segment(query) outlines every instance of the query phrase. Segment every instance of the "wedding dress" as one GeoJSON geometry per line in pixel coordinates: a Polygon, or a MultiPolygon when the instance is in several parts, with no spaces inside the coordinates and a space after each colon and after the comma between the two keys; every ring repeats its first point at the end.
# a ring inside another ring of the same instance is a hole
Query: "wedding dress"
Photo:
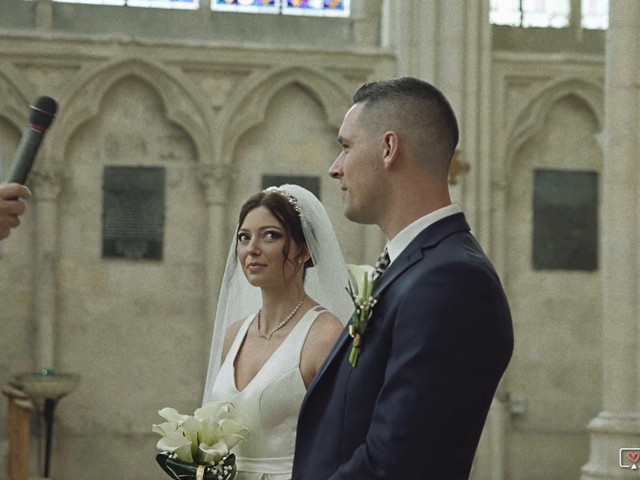
{"type": "Polygon", "coordinates": [[[218,301],[202,405],[214,401],[227,401],[234,404],[238,421],[248,427],[249,439],[236,445],[231,452],[237,455],[239,471],[238,480],[288,480],[291,474],[298,414],[306,389],[299,368],[300,356],[308,331],[320,312],[326,309],[346,325],[355,308],[347,289],[349,274],[335,232],[323,205],[313,193],[297,185],[284,184],[279,187],[269,187],[265,192],[285,195],[299,216],[306,243],[314,266],[305,270],[305,292],[321,305],[307,312],[250,383],[241,392],[236,388],[234,363],[243,340],[262,303],[261,290],[251,285],[246,278],[236,255],[236,237],[232,238],[218,301]],[[231,322],[246,318],[224,361],[221,365],[225,334],[231,322]]]}
{"type": "Polygon", "coordinates": [[[248,427],[249,433],[248,441],[239,442],[232,451],[236,454],[238,473],[235,480],[288,480],[291,476],[298,414],[306,389],[299,367],[302,349],[311,326],[321,312],[327,311],[321,306],[317,306],[304,314],[297,324],[256,375],[240,392],[236,386],[234,365],[236,357],[249,328],[254,320],[255,314],[247,317],[240,329],[219,371],[211,392],[213,401],[230,401],[235,405],[238,421],[248,427]]]}

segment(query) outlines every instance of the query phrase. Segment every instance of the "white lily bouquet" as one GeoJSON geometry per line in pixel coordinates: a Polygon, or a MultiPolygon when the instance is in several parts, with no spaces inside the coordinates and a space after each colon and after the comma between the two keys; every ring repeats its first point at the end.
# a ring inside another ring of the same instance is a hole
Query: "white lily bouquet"
{"type": "Polygon", "coordinates": [[[352,348],[349,357],[349,361],[354,368],[357,366],[359,356],[362,345],[362,338],[368,326],[368,324],[373,312],[373,308],[378,300],[371,295],[377,283],[375,276],[375,268],[368,265],[359,265],[347,264],[351,278],[347,289],[356,308],[352,316],[349,328],[349,333],[353,340],[352,348]]]}
{"type": "Polygon", "coordinates": [[[196,410],[193,415],[184,415],[171,408],[164,408],[157,413],[167,421],[163,423],[153,425],[152,431],[162,436],[156,447],[162,452],[155,457],[162,469],[174,480],[231,480],[236,474],[235,455],[229,451],[239,442],[247,439],[248,429],[237,421],[233,404],[229,402],[212,402],[196,410]]]}

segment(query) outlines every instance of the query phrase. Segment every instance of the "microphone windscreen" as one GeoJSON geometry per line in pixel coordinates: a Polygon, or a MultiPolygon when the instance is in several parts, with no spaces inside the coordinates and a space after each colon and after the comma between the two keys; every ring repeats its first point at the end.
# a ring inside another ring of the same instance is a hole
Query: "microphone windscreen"
{"type": "Polygon", "coordinates": [[[44,131],[49,128],[54,119],[57,108],[57,103],[53,98],[46,96],[42,96],[37,98],[33,105],[30,105],[29,112],[29,125],[37,130],[44,131]]]}

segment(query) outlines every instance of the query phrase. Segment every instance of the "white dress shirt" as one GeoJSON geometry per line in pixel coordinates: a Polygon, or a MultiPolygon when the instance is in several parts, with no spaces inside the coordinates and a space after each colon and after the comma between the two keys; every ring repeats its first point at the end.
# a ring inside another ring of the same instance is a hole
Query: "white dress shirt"
{"type": "Polygon", "coordinates": [[[461,207],[455,203],[441,208],[430,213],[414,221],[403,229],[393,238],[388,242],[386,247],[389,254],[391,264],[402,252],[418,235],[423,230],[434,223],[449,216],[462,212],[461,207]]]}

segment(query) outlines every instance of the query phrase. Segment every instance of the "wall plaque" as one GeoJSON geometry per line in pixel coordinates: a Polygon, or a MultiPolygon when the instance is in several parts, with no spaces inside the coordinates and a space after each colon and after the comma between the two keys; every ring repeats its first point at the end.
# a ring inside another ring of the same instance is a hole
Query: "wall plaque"
{"type": "Polygon", "coordinates": [[[535,170],[534,174],[533,223],[533,265],[535,269],[594,270],[598,269],[598,172],[581,171],[535,170]]]}
{"type": "Polygon", "coordinates": [[[121,167],[109,166],[104,168],[103,189],[103,244],[102,255],[106,258],[110,257],[136,259],[162,259],[165,209],[165,169],[161,167],[121,167]]]}

